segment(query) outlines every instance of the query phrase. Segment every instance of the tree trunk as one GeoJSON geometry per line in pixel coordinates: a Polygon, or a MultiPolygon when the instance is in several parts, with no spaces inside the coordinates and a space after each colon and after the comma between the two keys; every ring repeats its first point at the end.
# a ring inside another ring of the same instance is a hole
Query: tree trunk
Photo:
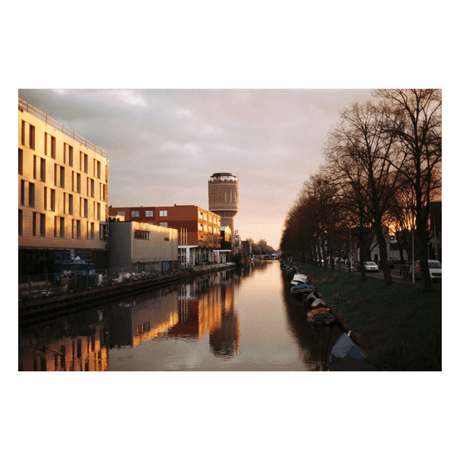
{"type": "Polygon", "coordinates": [[[382,262],[383,270],[385,285],[388,286],[392,284],[392,279],[390,270],[388,264],[388,255],[385,238],[383,232],[383,228],[379,221],[375,224],[375,230],[378,244],[379,246],[379,250],[380,258],[382,262]]]}

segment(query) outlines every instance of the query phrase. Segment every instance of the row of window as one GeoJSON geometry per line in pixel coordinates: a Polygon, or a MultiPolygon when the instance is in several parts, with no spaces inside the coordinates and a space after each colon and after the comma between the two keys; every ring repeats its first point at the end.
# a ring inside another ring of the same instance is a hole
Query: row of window
{"type": "MultiPolygon", "coordinates": [[[[22,180],[21,179],[20,202],[23,206],[35,207],[36,184],[22,180]],[[28,189],[28,199],[26,202],[26,189],[28,189]]],[[[43,196],[44,209],[48,211],[56,212],[56,190],[45,186],[43,196]]],[[[75,197],[71,194],[63,192],[63,213],[65,214],[74,215],[74,202],[78,202],[78,197],[75,197]]],[[[89,199],[79,197],[80,211],[80,217],[89,218],[89,199]]],[[[92,203],[92,218],[99,221],[101,220],[101,203],[94,201],[92,203]]]]}
{"type": "MultiPolygon", "coordinates": [[[[28,147],[33,150],[35,150],[35,126],[22,120],[21,123],[21,145],[28,147]]],[[[44,135],[44,154],[56,160],[56,138],[45,132],[44,135]]],[[[72,167],[74,166],[74,161],[73,146],[63,142],[63,162],[72,167]]],[[[84,172],[88,175],[88,155],[80,151],[80,155],[79,157],[80,163],[79,165],[80,171],[84,172]]],[[[101,162],[93,158],[93,176],[101,180],[101,162]]]]}
{"type": "Polygon", "coordinates": [[[139,239],[150,240],[150,232],[148,231],[139,230],[135,230],[134,234],[134,238],[139,239]]]}
{"type": "MultiPolygon", "coordinates": [[[[208,226],[200,223],[198,223],[198,230],[206,232],[208,232],[208,226]]],[[[209,232],[212,233],[216,234],[220,233],[220,230],[216,228],[209,226],[209,232]]]]}
{"type": "MultiPolygon", "coordinates": [[[[33,178],[46,183],[46,160],[35,155],[33,157],[33,178]]],[[[55,164],[54,167],[54,185],[58,187],[65,188],[65,167],[55,164]]],[[[81,174],[72,170],[72,192],[81,193],[81,174]]],[[[87,177],[86,191],[87,196],[94,198],[95,196],[96,183],[94,179],[87,177]]],[[[18,149],[19,166],[18,171],[21,176],[23,173],[23,149],[18,149]]],[[[99,198],[101,201],[105,201],[105,195],[106,191],[105,184],[99,183],[99,198]]]]}
{"type": "MultiPolygon", "coordinates": [[[[45,213],[32,212],[32,236],[47,237],[47,227],[46,225],[47,217],[45,213]]],[[[64,239],[66,235],[65,217],[54,216],[54,238],[64,239]]],[[[71,219],[71,239],[82,239],[82,225],[84,225],[81,220],[75,219],[71,219]]],[[[86,240],[95,240],[95,222],[86,222],[86,240]]],[[[18,232],[19,236],[23,236],[24,226],[24,211],[20,209],[18,213],[18,232]]],[[[107,224],[99,224],[99,240],[107,240],[107,235],[106,234],[108,229],[107,224]]]]}
{"type": "MultiPolygon", "coordinates": [[[[154,217],[154,211],[152,210],[146,210],[145,213],[145,217],[154,217]]],[[[163,211],[159,211],[160,218],[161,217],[167,217],[168,213],[167,209],[163,211]]],[[[140,217],[139,211],[131,211],[130,215],[132,216],[130,217],[140,217]]],[[[124,216],[126,215],[125,211],[119,211],[118,210],[117,215],[124,216]]]]}

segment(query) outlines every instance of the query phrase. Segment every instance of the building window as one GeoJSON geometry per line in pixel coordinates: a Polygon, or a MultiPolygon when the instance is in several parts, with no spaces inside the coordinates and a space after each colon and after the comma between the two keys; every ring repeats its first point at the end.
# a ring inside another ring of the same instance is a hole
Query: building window
{"type": "Polygon", "coordinates": [[[168,215],[168,211],[166,210],[160,210],[159,212],[159,216],[162,217],[167,217],[168,215]]]}
{"type": "Polygon", "coordinates": [[[97,213],[96,218],[99,222],[101,219],[101,208],[100,203],[97,203],[97,213]]]}
{"type": "Polygon", "coordinates": [[[88,155],[83,153],[84,152],[80,152],[80,170],[88,174],[88,155]]]}
{"type": "Polygon", "coordinates": [[[56,158],[56,138],[45,132],[44,137],[44,154],[47,155],[49,151],[51,157],[54,159],[56,158]]]}
{"type": "Polygon", "coordinates": [[[34,212],[33,215],[33,234],[34,236],[38,236],[45,237],[46,235],[46,219],[45,214],[38,213],[34,212]]]}
{"type": "Polygon", "coordinates": [[[68,164],[69,166],[73,167],[73,147],[66,143],[63,144],[64,150],[64,163],[68,164]]]}
{"type": "Polygon", "coordinates": [[[40,159],[40,180],[44,182],[46,182],[46,160],[44,159],[40,159]]]}
{"type": "Polygon", "coordinates": [[[50,210],[54,212],[55,212],[55,191],[56,190],[52,189],[49,191],[51,192],[50,199],[50,210]]]}
{"type": "Polygon", "coordinates": [[[40,214],[40,236],[45,237],[46,235],[46,218],[45,214],[40,214]]]}
{"type": "Polygon", "coordinates": [[[87,195],[94,198],[94,180],[89,178],[87,178],[87,195]]]}
{"type": "Polygon", "coordinates": [[[34,150],[35,148],[35,128],[33,125],[29,125],[29,144],[30,148],[34,150]]]}
{"type": "Polygon", "coordinates": [[[65,222],[64,217],[57,217],[56,215],[55,219],[55,223],[54,234],[55,238],[62,238],[62,240],[65,236],[65,222]]]}
{"type": "Polygon", "coordinates": [[[81,193],[81,174],[74,172],[73,171],[72,178],[72,191],[79,193],[81,193]]]}
{"type": "Polygon", "coordinates": [[[37,179],[37,174],[38,176],[37,169],[37,157],[35,154],[33,157],[33,178],[36,179],[37,179]]]}
{"type": "Polygon", "coordinates": [[[22,210],[18,210],[18,235],[22,236],[23,232],[23,212],[22,210]]]}
{"type": "Polygon", "coordinates": [[[66,214],[73,215],[73,195],[64,193],[64,213],[66,214]]]}
{"type": "Polygon", "coordinates": [[[29,205],[30,207],[34,207],[35,205],[35,184],[33,183],[29,183],[29,205]]]}
{"type": "Polygon", "coordinates": [[[135,234],[134,235],[135,239],[139,239],[150,240],[150,233],[149,231],[135,230],[135,234]]]}
{"type": "Polygon", "coordinates": [[[153,210],[148,210],[150,211],[145,211],[145,217],[153,217],[153,210]]]}
{"type": "Polygon", "coordinates": [[[132,211],[131,213],[131,217],[139,217],[139,211],[132,211]]]}
{"type": "Polygon", "coordinates": [[[65,188],[65,168],[62,166],[60,166],[60,187],[65,188]]]}
{"type": "Polygon", "coordinates": [[[159,226],[162,227],[168,227],[168,223],[166,222],[159,222],[159,226]]]}
{"type": "Polygon", "coordinates": [[[94,240],[94,223],[89,223],[88,221],[87,226],[87,240],[94,240]]]}
{"type": "Polygon", "coordinates": [[[25,146],[25,121],[21,120],[21,145],[25,146]]]}
{"type": "Polygon", "coordinates": [[[81,224],[80,220],[73,219],[72,222],[72,239],[80,239],[81,237],[81,224]]]}
{"type": "Polygon", "coordinates": [[[23,180],[21,180],[21,186],[20,197],[20,201],[21,205],[24,205],[25,203],[25,181],[23,180]]]}
{"type": "Polygon", "coordinates": [[[81,198],[80,201],[80,217],[83,217],[88,218],[88,200],[86,199],[81,198]]]}
{"type": "Polygon", "coordinates": [[[118,210],[117,215],[121,216],[125,216],[125,211],[119,211],[118,210]]]}
{"type": "Polygon", "coordinates": [[[23,173],[23,150],[18,148],[18,174],[22,175],[23,173]]]}
{"type": "Polygon", "coordinates": [[[101,164],[98,160],[94,159],[94,174],[93,174],[96,178],[100,179],[101,175],[101,164]]]}

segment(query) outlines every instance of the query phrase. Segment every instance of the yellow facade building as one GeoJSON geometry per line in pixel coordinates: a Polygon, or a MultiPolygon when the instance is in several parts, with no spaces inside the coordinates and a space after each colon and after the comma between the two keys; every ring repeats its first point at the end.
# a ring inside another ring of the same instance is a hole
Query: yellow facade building
{"type": "Polygon", "coordinates": [[[97,268],[103,268],[107,265],[108,253],[108,225],[107,221],[108,199],[108,157],[107,153],[19,98],[18,103],[18,224],[19,246],[19,275],[41,274],[55,270],[54,261],[54,250],[90,251],[97,268]]]}

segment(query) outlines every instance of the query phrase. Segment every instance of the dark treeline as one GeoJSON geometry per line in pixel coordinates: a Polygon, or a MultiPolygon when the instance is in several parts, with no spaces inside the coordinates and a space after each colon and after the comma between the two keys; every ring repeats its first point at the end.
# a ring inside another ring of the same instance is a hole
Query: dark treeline
{"type": "Polygon", "coordinates": [[[341,256],[351,236],[359,244],[361,276],[365,279],[364,263],[372,241],[377,241],[386,286],[392,283],[388,262],[388,255],[384,237],[386,228],[391,228],[396,235],[402,257],[402,247],[409,249],[411,226],[414,221],[416,239],[424,288],[429,291],[431,287],[428,264],[428,255],[430,202],[440,200],[442,183],[441,169],[442,159],[442,90],[430,89],[415,89],[405,90],[374,90],[373,100],[362,104],[355,103],[341,112],[338,124],[330,131],[323,149],[324,162],[317,174],[310,176],[299,193],[298,198],[287,214],[280,247],[282,251],[302,253],[310,262],[322,264],[322,256],[330,255],[333,268],[333,256],[341,256]]]}

